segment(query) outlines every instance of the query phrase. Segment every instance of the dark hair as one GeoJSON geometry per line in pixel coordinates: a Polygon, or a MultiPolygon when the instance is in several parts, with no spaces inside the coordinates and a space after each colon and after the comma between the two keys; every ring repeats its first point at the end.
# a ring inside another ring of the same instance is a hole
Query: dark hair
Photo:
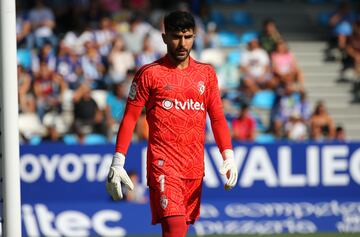
{"type": "Polygon", "coordinates": [[[264,27],[271,23],[274,24],[275,24],[275,23],[274,19],[270,18],[265,18],[267,19],[263,20],[263,24],[262,22],[263,26],[264,27]]]}
{"type": "Polygon", "coordinates": [[[338,132],[336,133],[344,131],[344,128],[340,125],[339,124],[336,128],[336,132],[338,132]]]}
{"type": "Polygon", "coordinates": [[[195,22],[194,18],[189,12],[176,10],[172,12],[165,16],[164,21],[165,32],[176,32],[181,31],[188,30],[192,29],[193,31],[195,28],[195,22]]]}
{"type": "Polygon", "coordinates": [[[241,105],[241,109],[243,110],[248,109],[250,108],[250,104],[247,102],[243,102],[241,105]]]}

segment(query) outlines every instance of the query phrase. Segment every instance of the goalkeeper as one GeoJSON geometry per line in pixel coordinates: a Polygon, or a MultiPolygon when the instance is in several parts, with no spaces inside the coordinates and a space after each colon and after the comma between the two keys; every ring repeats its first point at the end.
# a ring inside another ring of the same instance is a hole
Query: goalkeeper
{"type": "Polygon", "coordinates": [[[195,61],[190,55],[195,36],[195,22],[193,17],[189,12],[176,11],[167,15],[164,19],[165,32],[161,35],[167,47],[167,54],[158,60],[139,69],[135,76],[131,86],[123,119],[120,125],[117,137],[115,152],[108,176],[107,189],[114,200],[122,199],[121,182],[132,189],[133,185],[124,168],[125,158],[135,125],[144,105],[149,126],[149,137],[147,155],[147,178],[152,216],[152,224],[161,223],[163,237],[181,237],[185,236],[189,226],[199,217],[200,211],[201,188],[204,174],[204,150],[206,115],[208,113],[215,139],[224,160],[219,172],[228,178],[224,189],[232,189],[237,183],[237,170],[235,166],[230,134],[223,112],[216,74],[213,68],[209,65],[195,61]]]}

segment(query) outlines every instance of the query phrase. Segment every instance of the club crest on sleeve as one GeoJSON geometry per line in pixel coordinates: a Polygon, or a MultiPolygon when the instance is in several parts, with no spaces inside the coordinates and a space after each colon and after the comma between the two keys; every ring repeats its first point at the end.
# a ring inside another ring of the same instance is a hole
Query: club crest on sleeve
{"type": "Polygon", "coordinates": [[[201,96],[205,91],[205,85],[203,81],[199,81],[198,85],[198,89],[201,96]]]}
{"type": "Polygon", "coordinates": [[[132,82],[129,92],[129,98],[132,100],[134,100],[136,96],[137,90],[137,86],[136,82],[132,82]]]}
{"type": "Polygon", "coordinates": [[[167,199],[166,195],[162,195],[160,198],[160,204],[163,209],[165,209],[167,207],[168,203],[168,199],[167,199]]]}

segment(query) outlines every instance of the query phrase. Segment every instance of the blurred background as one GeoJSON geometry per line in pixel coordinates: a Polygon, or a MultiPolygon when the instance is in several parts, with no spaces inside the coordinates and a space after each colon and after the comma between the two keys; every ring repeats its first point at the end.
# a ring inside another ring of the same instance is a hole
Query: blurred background
{"type": "Polygon", "coordinates": [[[195,59],[213,65],[217,73],[226,117],[230,128],[240,173],[238,188],[229,193],[222,190],[223,180],[216,172],[220,159],[210,126],[206,129],[206,173],[203,198],[202,215],[198,224],[189,230],[193,235],[224,234],[264,234],[330,232],[360,232],[360,207],[359,203],[360,159],[358,154],[360,129],[360,2],[355,0],[191,0],[185,1],[133,0],[17,0],[17,45],[19,100],[19,122],[21,158],[23,236],[117,236],[160,233],[160,228],[151,226],[145,175],[146,145],[148,130],[145,113],[138,119],[126,164],[139,188],[134,192],[128,192],[124,202],[114,204],[105,193],[104,182],[110,164],[118,127],[123,115],[130,84],[136,70],[164,55],[167,50],[161,39],[163,16],[170,11],[180,9],[193,13],[197,23],[196,37],[192,55],[195,59]]]}

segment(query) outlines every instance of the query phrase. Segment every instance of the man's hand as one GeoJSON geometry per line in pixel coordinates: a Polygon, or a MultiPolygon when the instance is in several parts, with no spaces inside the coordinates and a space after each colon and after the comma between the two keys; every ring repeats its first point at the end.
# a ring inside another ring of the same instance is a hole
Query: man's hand
{"type": "Polygon", "coordinates": [[[224,187],[226,190],[230,190],[231,189],[236,185],[238,177],[238,172],[235,163],[234,158],[234,154],[232,150],[228,149],[227,149],[223,151],[222,154],[224,160],[222,166],[221,166],[219,171],[221,175],[226,175],[227,179],[228,179],[224,187]]]}
{"type": "Polygon", "coordinates": [[[124,170],[125,157],[122,153],[116,152],[114,155],[113,159],[108,175],[106,184],[106,188],[107,192],[111,195],[114,200],[119,200],[123,198],[122,188],[121,187],[121,183],[124,183],[130,190],[134,190],[134,186],[125,169],[124,170]]]}

